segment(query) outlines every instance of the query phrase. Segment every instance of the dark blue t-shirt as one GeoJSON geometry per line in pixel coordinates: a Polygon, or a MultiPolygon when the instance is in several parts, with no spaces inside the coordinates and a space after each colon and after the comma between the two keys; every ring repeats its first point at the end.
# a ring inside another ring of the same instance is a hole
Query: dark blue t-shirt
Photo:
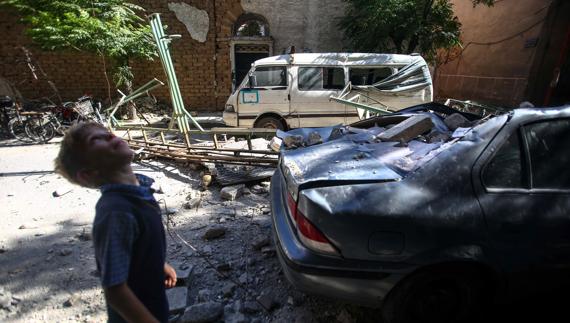
{"type": "MultiPolygon", "coordinates": [[[[154,316],[163,323],[168,321],[168,305],[165,293],[164,278],[164,269],[166,245],[159,206],[153,196],[154,191],[150,186],[153,180],[143,175],[137,174],[140,186],[120,184],[108,184],[101,187],[102,195],[96,206],[96,214],[93,226],[93,237],[97,267],[100,273],[102,285],[105,289],[125,282],[133,292],[154,316]]],[[[122,318],[111,308],[107,305],[110,322],[125,322],[122,318]]]]}

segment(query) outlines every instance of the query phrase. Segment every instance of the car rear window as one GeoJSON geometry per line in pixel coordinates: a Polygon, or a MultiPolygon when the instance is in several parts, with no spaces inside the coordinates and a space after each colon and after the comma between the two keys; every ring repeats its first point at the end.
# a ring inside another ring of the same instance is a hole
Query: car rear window
{"type": "Polygon", "coordinates": [[[483,175],[483,181],[486,186],[492,188],[523,188],[523,163],[519,135],[518,131],[511,135],[507,141],[502,145],[484,170],[483,175]]]}
{"type": "Polygon", "coordinates": [[[569,148],[570,136],[570,120],[566,119],[556,120],[531,124],[524,127],[530,155],[532,176],[532,188],[570,189],[570,170],[568,170],[570,163],[570,152],[569,148]]]}

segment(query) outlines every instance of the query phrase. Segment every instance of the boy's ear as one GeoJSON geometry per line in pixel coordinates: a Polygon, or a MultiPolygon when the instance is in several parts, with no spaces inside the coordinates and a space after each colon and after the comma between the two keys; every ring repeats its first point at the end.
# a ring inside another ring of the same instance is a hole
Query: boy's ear
{"type": "Polygon", "coordinates": [[[94,187],[96,184],[96,180],[98,177],[98,172],[97,170],[89,169],[82,169],[76,172],[76,179],[78,183],[82,186],[87,187],[94,187]]]}

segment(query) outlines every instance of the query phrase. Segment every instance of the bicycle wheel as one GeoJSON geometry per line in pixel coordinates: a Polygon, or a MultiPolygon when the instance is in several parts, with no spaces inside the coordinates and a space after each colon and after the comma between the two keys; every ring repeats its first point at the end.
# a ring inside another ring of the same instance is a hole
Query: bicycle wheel
{"type": "Polygon", "coordinates": [[[32,118],[25,121],[24,124],[26,134],[34,141],[40,143],[46,143],[53,138],[56,134],[56,128],[52,122],[41,117],[39,118],[32,118]]]}
{"type": "Polygon", "coordinates": [[[28,143],[32,142],[31,138],[26,134],[25,125],[25,119],[16,118],[11,120],[10,120],[8,124],[9,131],[11,136],[16,139],[23,142],[28,143]]]}

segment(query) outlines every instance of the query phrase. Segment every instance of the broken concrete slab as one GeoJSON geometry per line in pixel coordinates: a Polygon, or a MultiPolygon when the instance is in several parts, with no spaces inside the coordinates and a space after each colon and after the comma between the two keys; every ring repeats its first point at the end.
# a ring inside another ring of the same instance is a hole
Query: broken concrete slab
{"type": "Polygon", "coordinates": [[[258,238],[252,242],[252,246],[254,250],[260,250],[261,248],[266,246],[269,245],[270,241],[269,237],[262,237],[258,238]]]}
{"type": "Polygon", "coordinates": [[[235,290],[237,285],[231,282],[227,282],[222,288],[222,292],[223,296],[227,298],[232,296],[235,290]]]}
{"type": "Polygon", "coordinates": [[[200,197],[196,197],[189,200],[189,201],[184,204],[184,208],[187,209],[193,209],[198,207],[201,201],[201,199],[200,197]]]}
{"type": "Polygon", "coordinates": [[[166,289],[166,295],[168,299],[169,309],[170,314],[178,313],[182,311],[186,308],[187,303],[188,287],[174,287],[176,288],[166,289]]]}
{"type": "Polygon", "coordinates": [[[466,118],[462,115],[458,113],[453,113],[444,119],[444,122],[449,129],[450,131],[454,131],[458,128],[463,127],[467,127],[471,125],[471,122],[466,118]]]}
{"type": "Polygon", "coordinates": [[[308,137],[306,144],[308,146],[310,146],[323,143],[323,142],[322,138],[319,133],[315,131],[316,132],[311,132],[308,137]]]}
{"type": "Polygon", "coordinates": [[[286,149],[296,148],[304,146],[303,145],[303,136],[299,135],[290,135],[292,136],[288,136],[283,139],[283,145],[284,143],[286,149]]]}
{"type": "Polygon", "coordinates": [[[186,308],[183,315],[178,322],[185,323],[200,323],[215,322],[222,316],[223,312],[223,307],[220,303],[212,302],[208,302],[204,303],[196,304],[186,308]]]}
{"type": "Polygon", "coordinates": [[[379,135],[376,137],[382,141],[408,142],[422,134],[431,130],[433,126],[433,123],[429,115],[415,115],[399,123],[387,130],[379,134],[379,135]]]}
{"type": "Polygon", "coordinates": [[[176,274],[179,281],[183,281],[183,285],[188,286],[190,283],[190,277],[193,271],[194,267],[195,266],[191,265],[184,264],[179,266],[175,267],[176,274]]]}
{"type": "Polygon", "coordinates": [[[266,290],[261,293],[262,294],[256,298],[257,302],[267,310],[270,311],[280,305],[277,301],[274,294],[271,290],[266,290]]]}
{"type": "Polygon", "coordinates": [[[240,196],[241,196],[245,187],[244,183],[239,185],[229,186],[224,187],[220,192],[220,195],[222,199],[232,201],[236,199],[240,196]]]}
{"type": "Polygon", "coordinates": [[[206,240],[210,240],[218,238],[224,236],[226,232],[226,228],[224,227],[218,226],[220,227],[214,227],[209,229],[204,233],[203,238],[206,240]]]}

